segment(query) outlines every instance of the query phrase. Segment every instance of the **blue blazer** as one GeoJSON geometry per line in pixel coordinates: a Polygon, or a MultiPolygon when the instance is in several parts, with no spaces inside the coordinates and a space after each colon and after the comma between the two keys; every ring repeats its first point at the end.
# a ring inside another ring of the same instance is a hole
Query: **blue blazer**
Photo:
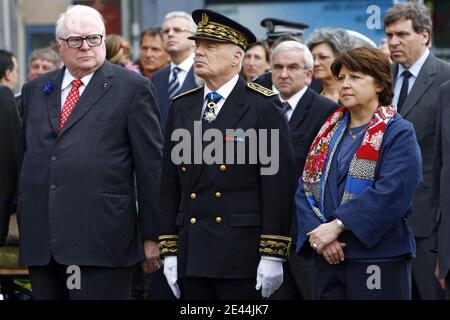
{"type": "MultiPolygon", "coordinates": [[[[358,197],[348,201],[343,205],[339,207],[340,199],[339,197],[337,207],[330,201],[324,203],[326,217],[331,221],[337,218],[341,219],[348,229],[339,236],[339,241],[347,243],[344,249],[346,259],[381,259],[399,256],[407,254],[413,256],[415,255],[415,241],[410,228],[407,223],[407,218],[411,212],[413,195],[422,178],[422,164],[420,152],[413,127],[410,123],[397,114],[388,124],[385,131],[375,174],[374,184],[360,193],[358,197]]],[[[298,229],[297,252],[304,245],[308,245],[306,234],[319,226],[321,222],[311,209],[303,190],[303,183],[300,179],[296,196],[298,229]]],[[[335,173],[331,171],[327,181],[326,192],[338,193],[337,185],[329,182],[335,173]]]]}
{"type": "MultiPolygon", "coordinates": [[[[168,90],[169,79],[170,73],[170,65],[169,65],[158,71],[152,76],[152,80],[156,93],[158,103],[161,115],[161,127],[164,133],[165,129],[170,107],[173,101],[169,101],[168,90]]],[[[189,71],[182,86],[175,95],[176,95],[194,88],[198,86],[195,81],[194,72],[194,66],[192,66],[189,71]]]]}
{"type": "Polygon", "coordinates": [[[25,266],[36,265],[47,265],[52,257],[62,265],[84,265],[106,267],[126,267],[133,266],[144,258],[142,239],[156,240],[158,235],[159,187],[162,153],[162,134],[159,124],[159,112],[152,89],[151,81],[138,74],[105,62],[95,73],[61,131],[56,130],[61,111],[61,84],[65,69],[47,73],[24,85],[22,94],[23,116],[22,148],[21,155],[22,163],[19,181],[18,206],[20,233],[20,264],[25,266]],[[136,191],[139,199],[139,211],[136,206],[136,191]]]}

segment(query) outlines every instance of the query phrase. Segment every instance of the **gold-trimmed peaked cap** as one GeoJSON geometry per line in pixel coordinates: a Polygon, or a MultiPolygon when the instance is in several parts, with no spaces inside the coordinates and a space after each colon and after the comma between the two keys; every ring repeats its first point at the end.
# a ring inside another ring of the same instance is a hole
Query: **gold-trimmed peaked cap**
{"type": "Polygon", "coordinates": [[[249,44],[256,42],[256,38],[252,31],[244,26],[225,16],[216,12],[206,9],[197,9],[192,12],[192,17],[197,25],[197,29],[195,34],[188,38],[192,40],[201,39],[227,43],[232,43],[239,46],[245,51],[249,44]]]}

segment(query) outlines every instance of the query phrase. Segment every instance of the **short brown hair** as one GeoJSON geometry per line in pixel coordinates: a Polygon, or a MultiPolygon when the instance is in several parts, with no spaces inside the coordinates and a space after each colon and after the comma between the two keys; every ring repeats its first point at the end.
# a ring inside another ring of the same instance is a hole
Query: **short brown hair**
{"type": "Polygon", "coordinates": [[[269,50],[266,44],[262,41],[257,41],[253,43],[248,45],[247,49],[246,47],[246,51],[247,51],[252,48],[255,47],[259,46],[262,47],[265,55],[265,61],[269,63],[270,63],[270,57],[269,50]]]}
{"type": "Polygon", "coordinates": [[[429,9],[423,4],[415,2],[409,2],[396,5],[387,10],[384,16],[384,28],[395,22],[400,19],[411,20],[413,28],[416,33],[422,33],[423,31],[427,31],[429,36],[427,45],[430,43],[432,34],[432,21],[429,9]]]}
{"type": "Polygon", "coordinates": [[[142,46],[142,43],[145,36],[157,37],[158,36],[161,40],[161,42],[163,37],[162,33],[162,29],[159,27],[153,27],[155,28],[150,28],[145,30],[141,32],[140,37],[140,46],[142,46]]]}
{"type": "Polygon", "coordinates": [[[393,98],[391,66],[387,56],[379,49],[368,47],[360,47],[351,49],[340,54],[334,61],[331,66],[331,71],[337,79],[343,65],[348,69],[355,72],[360,72],[366,75],[373,77],[377,83],[383,87],[383,91],[379,95],[379,100],[382,105],[390,105],[393,98]]]}

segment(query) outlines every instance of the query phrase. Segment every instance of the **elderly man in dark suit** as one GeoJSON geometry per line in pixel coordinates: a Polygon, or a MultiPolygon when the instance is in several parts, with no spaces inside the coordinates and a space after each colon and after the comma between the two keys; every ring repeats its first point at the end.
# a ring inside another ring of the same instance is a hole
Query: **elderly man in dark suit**
{"type": "Polygon", "coordinates": [[[434,278],[434,269],[436,257],[431,251],[434,242],[431,236],[436,219],[436,198],[432,192],[432,162],[434,142],[436,130],[436,121],[438,108],[437,103],[438,88],[444,82],[450,78],[450,64],[436,58],[428,49],[431,43],[432,23],[427,7],[418,3],[403,3],[390,8],[384,16],[385,31],[394,66],[394,97],[392,103],[403,117],[413,124],[422,155],[423,163],[423,181],[417,189],[413,201],[413,210],[409,221],[414,234],[417,246],[417,256],[412,265],[413,280],[417,290],[416,294],[422,299],[442,299],[442,292],[434,278]]]}
{"type": "Polygon", "coordinates": [[[450,187],[450,131],[448,125],[450,122],[450,80],[440,86],[438,98],[438,106],[439,108],[436,137],[436,145],[434,158],[433,175],[434,180],[433,188],[438,198],[439,207],[438,212],[440,212],[436,229],[437,233],[436,245],[438,256],[436,263],[435,276],[443,290],[445,290],[446,299],[450,300],[450,204],[450,200],[448,196],[448,191],[450,187]]]}
{"type": "Polygon", "coordinates": [[[18,199],[20,234],[20,263],[29,268],[34,299],[130,299],[132,267],[144,259],[149,268],[157,269],[160,265],[157,238],[157,219],[162,140],[158,111],[150,80],[105,62],[105,27],[102,16],[93,8],[75,5],[62,14],[56,25],[56,35],[64,69],[48,73],[26,84],[23,90],[24,131],[22,136],[23,150],[18,199]],[[136,205],[136,188],[138,199],[138,209],[136,205]]]}
{"type": "MultiPolygon", "coordinates": [[[[300,178],[311,143],[328,116],[337,109],[338,105],[331,100],[321,96],[308,86],[312,77],[313,59],[311,52],[305,45],[296,41],[285,41],[276,46],[271,55],[271,64],[273,84],[279,92],[278,100],[281,110],[289,125],[291,140],[295,158],[296,177],[300,178]]],[[[314,262],[313,253],[310,248],[305,248],[299,256],[295,254],[295,241],[291,247],[291,253],[285,266],[285,277],[282,287],[274,294],[273,299],[314,299],[314,262]]],[[[297,226],[296,217],[294,214],[291,229],[291,234],[294,240],[297,234],[297,226]]]]}
{"type": "Polygon", "coordinates": [[[162,179],[161,233],[160,238],[161,252],[164,257],[164,273],[175,294],[179,296],[177,280],[181,280],[186,299],[256,299],[262,296],[269,297],[283,282],[283,262],[287,257],[290,243],[289,224],[293,208],[293,197],[296,180],[294,162],[287,124],[271,99],[274,95],[270,90],[252,83],[247,84],[239,75],[246,47],[257,40],[252,32],[245,27],[224,16],[209,10],[195,10],[192,15],[197,24],[197,31],[192,38],[196,41],[195,62],[195,73],[205,81],[205,85],[175,97],[170,111],[165,139],[162,179]],[[187,136],[180,144],[194,142],[194,147],[184,149],[182,159],[177,158],[180,146],[176,141],[180,134],[187,136]],[[271,154],[277,158],[276,168],[263,159],[262,150],[271,150],[271,154]],[[214,134],[214,152],[210,153],[212,146],[206,143],[209,134],[214,134]],[[203,143],[196,138],[199,134],[204,135],[203,143]]]}
{"type": "Polygon", "coordinates": [[[164,133],[172,98],[181,93],[197,87],[194,71],[194,53],[195,43],[187,38],[196,32],[196,26],[192,18],[188,13],[181,11],[175,11],[167,14],[162,25],[163,44],[164,48],[171,58],[171,63],[167,66],[155,73],[152,78],[156,93],[161,113],[161,126],[164,133]]]}
{"type": "Polygon", "coordinates": [[[9,220],[12,209],[17,179],[17,168],[20,130],[20,118],[16,106],[13,91],[17,84],[17,65],[15,57],[11,52],[4,50],[0,50],[0,247],[7,240],[9,220]]]}

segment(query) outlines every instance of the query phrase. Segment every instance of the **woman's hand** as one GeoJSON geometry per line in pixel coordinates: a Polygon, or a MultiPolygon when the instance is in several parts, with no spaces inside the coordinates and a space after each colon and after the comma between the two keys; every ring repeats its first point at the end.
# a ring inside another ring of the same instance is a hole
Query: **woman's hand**
{"type": "Polygon", "coordinates": [[[344,261],[345,257],[343,250],[343,248],[347,245],[344,243],[340,242],[337,240],[335,240],[328,245],[323,248],[322,253],[322,254],[326,261],[330,264],[338,264],[344,261]]]}
{"type": "Polygon", "coordinates": [[[315,229],[308,233],[307,234],[311,246],[318,254],[322,254],[322,249],[338,238],[339,234],[343,231],[341,227],[337,224],[336,220],[330,221],[332,222],[322,224],[315,229]]]}

